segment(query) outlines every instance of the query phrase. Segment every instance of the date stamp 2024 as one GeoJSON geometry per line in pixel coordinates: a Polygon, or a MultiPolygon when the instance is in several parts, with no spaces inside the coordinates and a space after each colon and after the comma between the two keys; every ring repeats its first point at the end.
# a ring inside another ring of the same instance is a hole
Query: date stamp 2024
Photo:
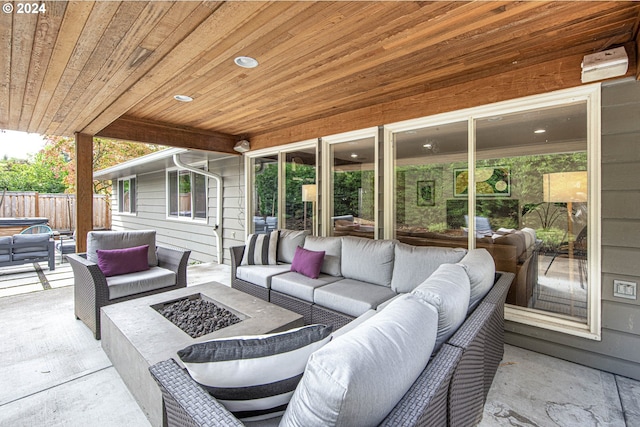
{"type": "Polygon", "coordinates": [[[18,14],[42,14],[46,13],[46,3],[42,2],[29,2],[25,3],[21,2],[12,3],[8,2],[2,5],[2,11],[7,14],[15,13],[18,14]]]}

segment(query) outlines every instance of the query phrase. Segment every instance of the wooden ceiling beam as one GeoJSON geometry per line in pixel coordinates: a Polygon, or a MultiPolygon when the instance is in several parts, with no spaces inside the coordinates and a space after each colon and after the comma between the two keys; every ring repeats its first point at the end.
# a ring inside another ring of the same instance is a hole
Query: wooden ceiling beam
{"type": "Polygon", "coordinates": [[[164,145],[175,147],[210,151],[233,154],[239,154],[232,148],[240,138],[231,135],[215,132],[183,127],[178,127],[162,123],[147,121],[129,117],[121,117],[96,134],[97,137],[109,138],[122,140],[164,145]]]}
{"type": "MultiPolygon", "coordinates": [[[[266,133],[249,134],[252,149],[266,148],[355,130],[479,106],[492,103],[574,87],[581,86],[581,64],[583,54],[574,55],[514,70],[469,81],[464,81],[452,86],[439,88],[434,90],[416,91],[413,95],[318,119],[266,133]]],[[[626,76],[637,76],[635,52],[629,52],[630,66],[626,76]]],[[[632,43],[626,45],[627,49],[635,50],[632,43]]]]}

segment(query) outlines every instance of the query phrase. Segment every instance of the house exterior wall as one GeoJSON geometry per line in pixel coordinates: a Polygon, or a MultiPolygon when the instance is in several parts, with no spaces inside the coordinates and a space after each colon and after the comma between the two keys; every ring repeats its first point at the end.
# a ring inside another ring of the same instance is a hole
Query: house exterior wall
{"type": "Polygon", "coordinates": [[[602,341],[594,341],[507,321],[505,339],[507,343],[600,369],[640,380],[640,315],[640,299],[626,299],[613,296],[613,281],[616,279],[640,283],[640,83],[632,79],[602,85],[602,139],[601,143],[602,227],[601,233],[602,259],[602,341]]]}
{"type": "MultiPolygon", "coordinates": [[[[182,248],[187,248],[191,250],[190,262],[217,262],[216,240],[213,231],[216,221],[216,208],[218,201],[216,195],[216,181],[208,178],[208,214],[206,222],[166,218],[166,171],[162,170],[157,172],[137,176],[137,211],[135,215],[118,213],[117,186],[115,182],[112,200],[112,230],[128,230],[151,229],[157,230],[157,244],[182,248]]],[[[208,171],[222,175],[224,184],[223,199],[223,221],[222,225],[223,245],[223,263],[230,264],[229,247],[240,244],[244,241],[244,214],[243,163],[240,157],[208,162],[208,171]]]]}

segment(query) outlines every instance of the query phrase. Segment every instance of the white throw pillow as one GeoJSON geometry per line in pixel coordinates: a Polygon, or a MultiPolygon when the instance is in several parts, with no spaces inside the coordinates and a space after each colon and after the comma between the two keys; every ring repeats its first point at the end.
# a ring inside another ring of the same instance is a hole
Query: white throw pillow
{"type": "Polygon", "coordinates": [[[247,238],[241,265],[277,265],[277,251],[279,235],[279,231],[276,230],[266,234],[250,234],[247,238]]]}
{"type": "Polygon", "coordinates": [[[219,339],[194,344],[179,351],[178,355],[184,364],[192,378],[197,382],[238,418],[245,421],[265,419],[282,415],[302,375],[310,355],[330,341],[332,328],[325,325],[310,325],[279,333],[219,339]]]}
{"type": "Polygon", "coordinates": [[[416,380],[428,363],[436,337],[437,315],[436,309],[416,296],[407,294],[395,300],[381,312],[373,316],[354,329],[339,337],[311,355],[301,381],[297,387],[279,426],[361,426],[378,425],[388,414],[416,380]]]}

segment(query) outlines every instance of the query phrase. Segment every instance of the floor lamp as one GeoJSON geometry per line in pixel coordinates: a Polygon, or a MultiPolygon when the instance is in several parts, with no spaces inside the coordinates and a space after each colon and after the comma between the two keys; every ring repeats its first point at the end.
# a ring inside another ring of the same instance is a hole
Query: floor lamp
{"type": "Polygon", "coordinates": [[[573,214],[572,202],[578,202],[582,203],[587,202],[588,191],[587,190],[587,171],[577,171],[573,172],[564,172],[543,174],[543,196],[544,202],[551,203],[567,203],[567,224],[568,246],[568,252],[570,263],[570,280],[572,280],[573,270],[574,247],[573,232],[573,214]]]}
{"type": "MultiPolygon", "coordinates": [[[[307,210],[307,202],[312,202],[312,216],[313,214],[313,205],[316,200],[317,191],[315,184],[307,184],[302,186],[302,200],[304,204],[304,217],[303,222],[304,226],[304,230],[306,230],[307,210]]],[[[313,224],[315,218],[315,214],[312,218],[313,218],[312,223],[313,224]]],[[[312,224],[312,235],[314,231],[312,224]]]]}

